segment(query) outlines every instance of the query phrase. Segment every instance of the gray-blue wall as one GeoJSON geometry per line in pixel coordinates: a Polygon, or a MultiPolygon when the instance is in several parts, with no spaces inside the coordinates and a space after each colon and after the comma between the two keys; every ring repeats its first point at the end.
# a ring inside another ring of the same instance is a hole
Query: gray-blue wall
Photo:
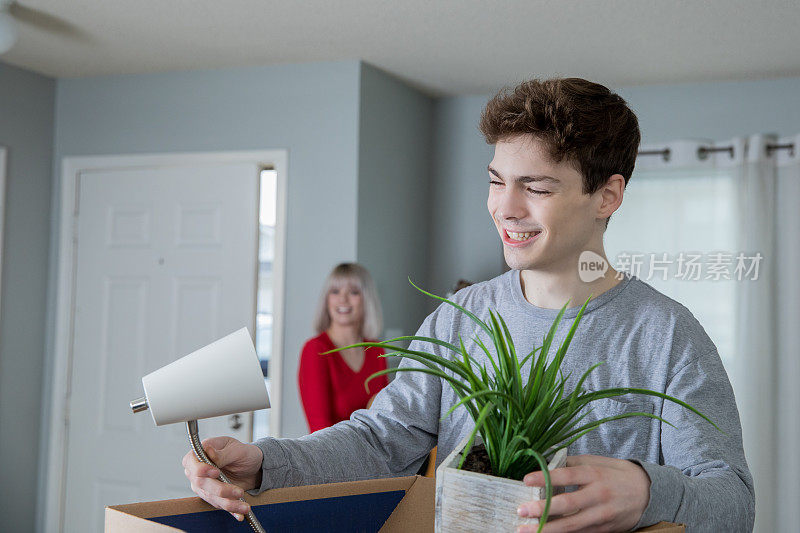
{"type": "MultiPolygon", "coordinates": [[[[289,152],[287,196],[287,225],[284,348],[282,374],[284,394],[281,406],[283,436],[297,436],[308,432],[296,392],[297,358],[303,343],[311,333],[311,316],[317,300],[318,283],[336,261],[356,259],[358,116],[358,92],[360,61],[341,62],[58,80],[57,88],[54,183],[59,186],[61,158],[82,155],[273,149],[286,148],[289,152]]],[[[56,255],[51,256],[51,281],[55,280],[56,255]]],[[[54,220],[53,235],[59,235],[54,220]]],[[[54,293],[49,293],[52,311],[54,293]]]]}
{"type": "Polygon", "coordinates": [[[2,279],[0,290],[0,452],[3,464],[0,476],[0,513],[3,531],[28,531],[33,529],[37,498],[40,422],[42,401],[47,272],[50,225],[51,177],[55,83],[52,79],[0,63],[0,145],[7,148],[7,179],[5,204],[2,279]]]}
{"type": "MultiPolygon", "coordinates": [[[[488,178],[486,167],[493,155],[493,149],[486,145],[477,128],[482,108],[492,95],[442,98],[436,102],[434,172],[430,276],[433,290],[444,291],[461,276],[476,281],[490,278],[503,272],[504,264],[500,241],[486,209],[488,178]]],[[[724,140],[736,136],[763,132],[791,135],[800,134],[800,77],[771,80],[626,87],[614,89],[627,100],[639,118],[643,143],[655,143],[684,138],[707,138],[713,140],[724,140]]]]}
{"type": "Polygon", "coordinates": [[[407,335],[414,334],[431,308],[429,298],[416,291],[407,281],[409,276],[419,286],[426,289],[428,282],[428,260],[430,217],[430,181],[432,146],[433,100],[382,71],[362,63],[360,94],[359,137],[358,228],[357,250],[358,260],[368,268],[378,285],[383,307],[385,328],[398,330],[407,335]]]}
{"type": "Polygon", "coordinates": [[[487,96],[439,99],[436,104],[434,127],[435,147],[432,180],[432,200],[429,275],[432,290],[442,295],[452,288],[460,278],[475,282],[491,278],[503,272],[504,261],[502,246],[486,206],[488,190],[488,174],[486,170],[494,150],[486,144],[478,129],[478,121],[487,96]]]}
{"type": "Polygon", "coordinates": [[[794,135],[800,132],[800,77],[769,80],[738,82],[722,82],[630,87],[618,89],[619,94],[626,99],[636,113],[639,119],[643,143],[657,143],[684,138],[723,140],[736,136],[757,133],[776,133],[780,135],[794,135]]]}

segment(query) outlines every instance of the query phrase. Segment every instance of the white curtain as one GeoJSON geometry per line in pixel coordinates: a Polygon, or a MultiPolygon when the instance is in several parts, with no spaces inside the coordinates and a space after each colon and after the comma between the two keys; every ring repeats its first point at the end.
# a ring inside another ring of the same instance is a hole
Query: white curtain
{"type": "Polygon", "coordinates": [[[676,141],[656,146],[643,146],[641,150],[659,152],[668,149],[668,155],[641,155],[621,208],[612,218],[606,236],[606,252],[612,264],[636,274],[657,289],[685,305],[696,316],[716,345],[732,382],[743,427],[745,453],[756,485],[756,532],[792,531],[800,521],[800,458],[794,448],[800,440],[800,393],[796,384],[800,376],[800,363],[796,347],[800,345],[800,281],[794,271],[800,264],[800,150],[771,149],[767,146],[788,145],[800,140],[757,135],[714,142],[707,140],[676,141]],[[691,272],[692,257],[697,268],[691,272]]]}
{"type": "Polygon", "coordinates": [[[778,139],[778,145],[793,146],[792,151],[784,149],[774,152],[776,160],[776,239],[775,243],[776,335],[776,400],[775,413],[777,438],[775,443],[776,473],[776,522],[775,531],[795,531],[800,523],[800,416],[800,301],[800,220],[800,135],[791,138],[778,139]]]}
{"type": "Polygon", "coordinates": [[[775,269],[776,263],[774,251],[776,217],[775,208],[776,177],[774,157],[767,154],[766,143],[776,141],[759,135],[750,138],[745,160],[738,169],[738,180],[737,230],[739,234],[739,249],[751,255],[760,253],[764,257],[757,280],[750,280],[737,284],[736,349],[736,362],[730,370],[731,377],[742,423],[744,447],[756,489],[756,531],[766,532],[779,531],[775,526],[775,473],[777,443],[775,421],[777,356],[775,338],[775,269]]]}

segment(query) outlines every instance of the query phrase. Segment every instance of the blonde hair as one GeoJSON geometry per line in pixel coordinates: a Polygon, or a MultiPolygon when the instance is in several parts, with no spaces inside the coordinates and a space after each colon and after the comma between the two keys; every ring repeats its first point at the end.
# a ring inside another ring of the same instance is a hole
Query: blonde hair
{"type": "Polygon", "coordinates": [[[328,329],[331,324],[331,318],[328,310],[327,297],[333,287],[340,286],[343,282],[352,281],[358,286],[362,296],[364,308],[364,315],[362,327],[362,334],[365,338],[376,340],[382,336],[383,323],[381,307],[376,286],[368,270],[358,263],[341,263],[334,268],[326,279],[321,292],[314,318],[313,327],[318,334],[328,329]]]}

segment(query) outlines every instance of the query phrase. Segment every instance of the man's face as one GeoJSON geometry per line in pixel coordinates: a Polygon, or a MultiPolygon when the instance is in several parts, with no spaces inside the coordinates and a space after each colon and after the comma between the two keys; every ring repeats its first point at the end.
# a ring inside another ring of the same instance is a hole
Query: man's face
{"type": "Polygon", "coordinates": [[[604,222],[598,222],[595,213],[601,201],[599,191],[593,195],[583,194],[583,177],[569,162],[553,163],[540,142],[527,134],[496,143],[494,157],[489,166],[490,185],[487,206],[503,242],[505,260],[511,269],[560,272],[577,269],[579,256],[582,251],[592,248],[590,243],[604,222]]]}

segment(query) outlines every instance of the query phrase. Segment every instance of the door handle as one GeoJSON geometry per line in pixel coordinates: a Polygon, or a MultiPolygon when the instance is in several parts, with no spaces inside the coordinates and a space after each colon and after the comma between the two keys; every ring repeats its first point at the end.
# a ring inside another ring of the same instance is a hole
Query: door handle
{"type": "Polygon", "coordinates": [[[242,427],[241,416],[240,414],[236,414],[229,416],[228,420],[229,422],[229,427],[234,430],[238,430],[242,427]]]}

